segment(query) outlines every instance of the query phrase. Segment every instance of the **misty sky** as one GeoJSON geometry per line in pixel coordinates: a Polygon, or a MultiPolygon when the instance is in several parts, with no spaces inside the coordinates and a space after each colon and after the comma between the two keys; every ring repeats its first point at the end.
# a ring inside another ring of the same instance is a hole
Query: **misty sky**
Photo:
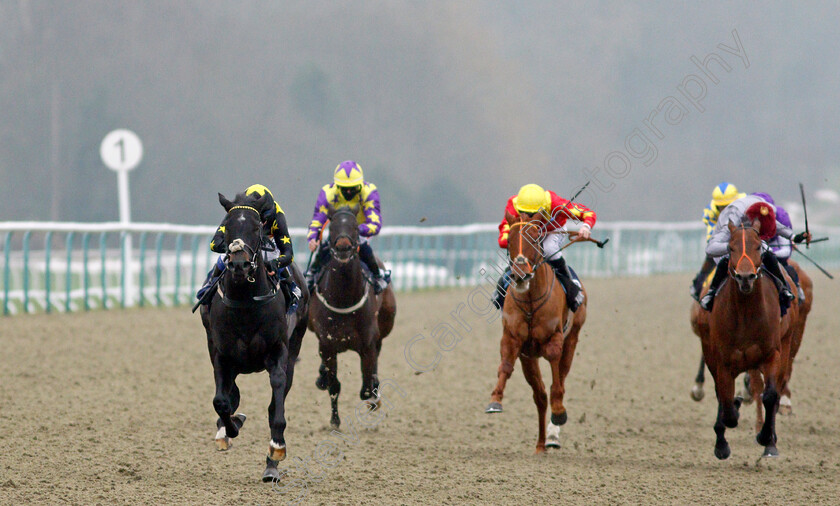
{"type": "Polygon", "coordinates": [[[144,141],[145,159],[130,175],[133,221],[214,225],[222,218],[216,191],[229,196],[258,181],[272,188],[293,227],[307,224],[318,191],[341,160],[356,159],[382,193],[384,224],[454,224],[500,220],[505,200],[522,185],[533,181],[568,197],[594,175],[591,190],[580,199],[596,208],[600,220],[686,220],[698,218],[715,184],[726,179],[749,191],[768,191],[782,201],[797,201],[799,180],[812,193],[821,188],[840,190],[840,16],[835,2],[722,2],[386,1],[76,1],[0,0],[0,220],[117,221],[117,177],[99,161],[99,143],[110,130],[129,127],[144,141]]]}

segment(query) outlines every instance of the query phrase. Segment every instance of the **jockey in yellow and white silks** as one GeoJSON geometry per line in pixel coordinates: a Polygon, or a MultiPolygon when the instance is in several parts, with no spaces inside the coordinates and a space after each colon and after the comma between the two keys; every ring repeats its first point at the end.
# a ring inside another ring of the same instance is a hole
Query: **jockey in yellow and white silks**
{"type": "Polygon", "coordinates": [[[338,209],[348,208],[356,215],[360,242],[359,257],[366,264],[374,278],[374,290],[379,294],[389,283],[390,272],[381,270],[378,265],[368,240],[380,232],[382,224],[379,193],[375,185],[364,180],[362,168],[356,161],[349,160],[341,163],[335,169],[333,182],[322,187],[317,198],[307,236],[310,251],[315,252],[321,246],[306,274],[308,284],[313,288],[316,276],[327,257],[328,249],[326,243],[321,243],[321,233],[331,214],[338,209]]]}
{"type": "MultiPolygon", "coordinates": [[[[735,185],[727,182],[722,182],[713,189],[711,202],[703,209],[703,216],[702,220],[706,227],[706,241],[708,242],[712,236],[721,213],[728,205],[738,199],[745,197],[747,194],[739,192],[735,185]]],[[[707,255],[699,272],[692,281],[690,288],[690,295],[698,302],[703,283],[715,266],[715,262],[713,258],[707,255]]]]}

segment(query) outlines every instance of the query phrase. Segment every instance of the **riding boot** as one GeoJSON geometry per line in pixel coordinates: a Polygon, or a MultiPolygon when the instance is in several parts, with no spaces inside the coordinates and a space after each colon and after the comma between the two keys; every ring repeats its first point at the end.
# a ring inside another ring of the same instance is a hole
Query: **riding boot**
{"type": "Polygon", "coordinates": [[[713,259],[708,254],[699,272],[692,282],[690,289],[690,294],[693,299],[699,302],[700,298],[699,298],[702,288],[703,283],[708,275],[715,266],[713,259]]]}
{"type": "Polygon", "coordinates": [[[729,256],[724,256],[718,263],[714,275],[707,292],[702,298],[699,303],[701,308],[707,311],[711,311],[713,306],[714,299],[719,288],[727,276],[729,256]]]}
{"type": "Polygon", "coordinates": [[[390,278],[390,271],[382,269],[380,269],[371,247],[368,243],[364,243],[359,246],[359,254],[360,258],[367,266],[373,276],[373,284],[375,293],[378,294],[382,292],[387,286],[390,278]]]}
{"type": "Polygon", "coordinates": [[[564,258],[562,257],[548,261],[548,263],[554,270],[558,280],[565,289],[568,307],[574,313],[583,302],[584,296],[579,283],[574,280],[564,258]]]}
{"type": "Polygon", "coordinates": [[[781,264],[783,265],[796,286],[798,291],[799,304],[805,303],[805,295],[804,291],[801,286],[799,277],[798,273],[795,268],[788,263],[787,259],[778,259],[781,264]]]}
{"type": "Polygon", "coordinates": [[[780,302],[784,304],[785,302],[789,303],[793,301],[795,297],[789,288],[780,267],[779,262],[775,255],[772,251],[767,251],[762,256],[762,264],[771,276],[779,292],[780,302]]]}
{"type": "Polygon", "coordinates": [[[219,257],[216,263],[207,276],[203,285],[197,292],[196,297],[200,304],[209,304],[212,299],[212,290],[210,290],[216,283],[219,278],[226,268],[223,257],[219,257]]]}
{"type": "Polygon", "coordinates": [[[499,279],[495,291],[495,296],[493,302],[497,309],[501,309],[503,308],[508,286],[509,286],[510,282],[510,275],[511,271],[509,266],[505,271],[503,275],[499,279]]]}
{"type": "Polygon", "coordinates": [[[294,281],[291,270],[288,266],[279,271],[280,286],[283,291],[286,302],[286,309],[287,313],[293,312],[297,309],[301,294],[300,288],[296,284],[294,281]]]}

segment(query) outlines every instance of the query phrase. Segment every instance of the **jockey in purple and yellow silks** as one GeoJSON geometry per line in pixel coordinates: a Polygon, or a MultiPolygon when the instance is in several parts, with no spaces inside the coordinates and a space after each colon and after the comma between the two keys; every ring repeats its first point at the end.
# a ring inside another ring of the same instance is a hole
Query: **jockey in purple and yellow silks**
{"type": "MultiPolygon", "coordinates": [[[[721,213],[730,203],[747,195],[739,192],[735,185],[727,182],[722,182],[713,189],[711,202],[703,210],[703,222],[706,226],[706,241],[708,242],[712,236],[721,213]]],[[[714,259],[707,255],[702,266],[700,271],[693,280],[690,287],[690,295],[698,302],[703,283],[715,266],[714,259]]]]}
{"type": "Polygon", "coordinates": [[[321,233],[331,214],[336,210],[342,208],[349,208],[356,214],[360,239],[359,256],[369,269],[374,277],[374,289],[377,294],[384,290],[389,281],[390,272],[380,269],[368,240],[380,232],[382,223],[379,194],[375,185],[364,180],[361,166],[353,160],[341,162],[335,169],[333,182],[322,187],[315,204],[313,216],[307,236],[310,251],[314,252],[321,245],[320,251],[316,255],[305,277],[311,289],[314,285],[316,276],[327,257],[328,245],[321,241],[321,233]]]}

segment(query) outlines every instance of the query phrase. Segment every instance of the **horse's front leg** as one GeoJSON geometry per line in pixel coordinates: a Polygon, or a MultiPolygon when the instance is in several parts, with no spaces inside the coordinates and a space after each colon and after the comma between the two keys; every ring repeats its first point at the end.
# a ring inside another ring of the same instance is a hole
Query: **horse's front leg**
{"type": "Polygon", "coordinates": [[[733,428],[737,427],[739,416],[738,409],[741,403],[740,399],[736,400],[734,395],[735,385],[735,378],[729,369],[722,367],[718,367],[714,376],[719,408],[714,429],[717,436],[714,453],[717,458],[721,460],[725,460],[730,456],[731,452],[729,445],[724,436],[726,428],[733,428]]]}
{"type": "Polygon", "coordinates": [[[779,351],[775,351],[770,359],[766,362],[762,368],[765,379],[765,387],[762,396],[762,400],[765,410],[765,420],[760,432],[755,439],[760,445],[765,446],[764,457],[773,457],[778,456],[778,451],[776,447],[777,438],[775,428],[775,420],[779,405],[780,396],[776,387],[782,374],[781,367],[781,359],[779,351]]]}
{"type": "Polygon", "coordinates": [[[360,392],[360,398],[365,401],[370,400],[369,404],[374,408],[376,407],[376,400],[379,383],[378,376],[378,366],[379,342],[378,327],[372,326],[372,330],[370,338],[365,341],[367,344],[360,352],[362,380],[362,386],[360,392]]]}
{"type": "Polygon", "coordinates": [[[498,371],[498,380],[497,385],[491,394],[491,401],[485,411],[487,413],[503,412],[502,403],[506,382],[511,375],[514,369],[514,365],[521,349],[522,343],[514,338],[506,327],[503,331],[500,349],[501,361],[498,371]]]}
{"type": "Polygon", "coordinates": [[[244,421],[244,416],[233,418],[232,414],[239,404],[239,392],[234,382],[235,374],[233,370],[220,355],[216,354],[213,358],[214,375],[216,390],[213,401],[214,408],[219,417],[217,424],[216,444],[219,451],[226,451],[231,447],[230,438],[238,437],[239,429],[244,421]]]}
{"type": "Polygon", "coordinates": [[[570,370],[574,356],[577,342],[579,337],[580,327],[575,325],[564,339],[562,333],[556,333],[552,338],[552,342],[562,343],[562,355],[556,359],[549,359],[552,366],[552,380],[550,400],[551,404],[551,423],[549,427],[549,432],[556,430],[559,433],[559,427],[556,429],[551,425],[558,426],[565,424],[567,420],[567,411],[563,403],[565,392],[565,380],[570,370]]]}
{"type": "Polygon", "coordinates": [[[550,433],[548,440],[546,437],[546,429],[545,418],[548,401],[541,375],[539,367],[539,358],[520,357],[520,361],[523,371],[526,380],[532,388],[533,392],[533,398],[537,408],[538,414],[538,438],[536,446],[536,453],[540,453],[545,452],[547,446],[552,447],[559,447],[559,433],[554,437],[550,433]]]}
{"type": "Polygon", "coordinates": [[[268,454],[266,460],[267,465],[262,480],[266,482],[279,479],[279,473],[276,465],[286,457],[286,448],[284,434],[286,423],[284,412],[285,396],[287,380],[286,371],[286,365],[288,358],[288,349],[281,344],[281,350],[275,353],[273,357],[267,359],[266,364],[272,390],[272,399],[268,409],[268,414],[271,436],[268,454]]]}
{"type": "Polygon", "coordinates": [[[322,362],[319,370],[320,376],[316,382],[316,386],[321,389],[326,389],[329,393],[331,404],[331,418],[330,423],[332,427],[336,429],[340,427],[340,419],[338,411],[338,401],[341,389],[341,384],[337,375],[337,353],[332,349],[327,347],[321,346],[319,352],[322,362]]]}

